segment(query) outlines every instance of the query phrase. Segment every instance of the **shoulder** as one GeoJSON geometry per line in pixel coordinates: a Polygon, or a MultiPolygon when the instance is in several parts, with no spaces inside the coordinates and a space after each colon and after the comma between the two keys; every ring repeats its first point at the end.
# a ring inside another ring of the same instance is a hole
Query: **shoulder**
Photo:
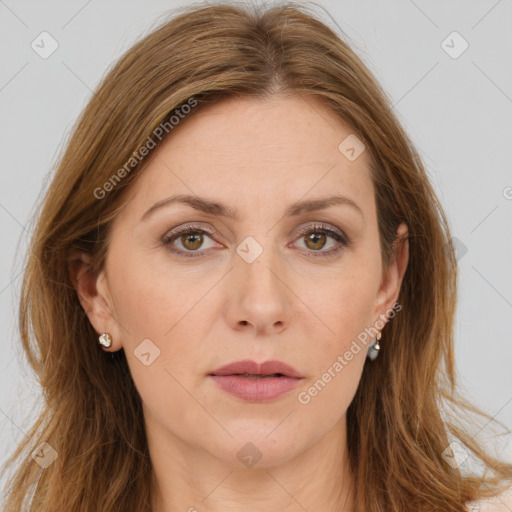
{"type": "Polygon", "coordinates": [[[498,495],[492,498],[487,498],[468,504],[468,512],[508,512],[512,511],[512,487],[498,495]]]}

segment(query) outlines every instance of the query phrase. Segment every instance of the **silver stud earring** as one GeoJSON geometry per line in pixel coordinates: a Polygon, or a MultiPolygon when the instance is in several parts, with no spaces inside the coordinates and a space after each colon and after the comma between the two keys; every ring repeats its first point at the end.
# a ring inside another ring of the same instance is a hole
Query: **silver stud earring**
{"type": "Polygon", "coordinates": [[[112,343],[112,339],[109,333],[104,333],[100,335],[98,339],[99,343],[100,344],[105,347],[108,348],[110,347],[112,343]]]}
{"type": "Polygon", "coordinates": [[[367,357],[372,361],[374,361],[377,357],[379,353],[381,347],[380,346],[379,341],[381,338],[381,332],[379,331],[376,337],[376,338],[375,342],[371,345],[370,346],[367,353],[367,357]]]}

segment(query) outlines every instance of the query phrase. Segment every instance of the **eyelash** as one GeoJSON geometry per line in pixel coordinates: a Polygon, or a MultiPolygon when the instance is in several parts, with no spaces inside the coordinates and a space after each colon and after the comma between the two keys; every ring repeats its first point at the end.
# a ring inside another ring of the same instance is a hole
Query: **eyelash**
{"type": "MultiPolygon", "coordinates": [[[[313,251],[308,257],[331,257],[335,255],[342,249],[350,246],[352,244],[345,235],[324,224],[315,224],[312,226],[308,226],[299,230],[299,238],[312,233],[322,233],[326,234],[335,240],[340,244],[337,248],[326,251],[313,251]]],[[[211,237],[215,235],[216,231],[208,231],[193,225],[187,225],[182,228],[177,229],[170,232],[163,237],[162,242],[165,246],[170,246],[174,240],[188,234],[205,234],[211,237]]],[[[173,248],[169,248],[170,251],[184,257],[202,257],[206,251],[189,251],[177,250],[173,248]]]]}

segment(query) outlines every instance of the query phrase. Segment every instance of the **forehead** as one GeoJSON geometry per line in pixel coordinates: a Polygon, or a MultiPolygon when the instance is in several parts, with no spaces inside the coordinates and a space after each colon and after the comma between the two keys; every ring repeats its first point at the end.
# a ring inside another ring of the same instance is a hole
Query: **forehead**
{"type": "Polygon", "coordinates": [[[134,185],[133,196],[137,195],[141,202],[156,201],[174,192],[214,197],[238,204],[270,201],[278,206],[285,201],[290,203],[302,198],[312,199],[334,193],[355,197],[364,202],[373,188],[369,171],[370,157],[366,149],[357,156],[364,146],[349,125],[333,112],[320,100],[312,96],[293,95],[267,98],[231,98],[209,106],[182,121],[154,151],[148,164],[134,185]],[[357,158],[353,158],[354,152],[346,152],[355,149],[357,158]]]}

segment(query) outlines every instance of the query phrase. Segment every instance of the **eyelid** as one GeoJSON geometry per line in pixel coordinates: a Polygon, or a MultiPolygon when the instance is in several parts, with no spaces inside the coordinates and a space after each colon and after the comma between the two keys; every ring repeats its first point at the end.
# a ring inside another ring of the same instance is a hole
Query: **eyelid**
{"type": "Polygon", "coordinates": [[[312,224],[308,224],[300,228],[297,232],[299,235],[303,235],[309,233],[313,231],[324,231],[330,234],[334,234],[343,239],[348,244],[348,238],[343,231],[331,225],[320,222],[317,222],[312,224]]]}
{"type": "Polygon", "coordinates": [[[194,223],[186,223],[185,225],[179,226],[170,230],[164,235],[163,239],[169,239],[178,234],[186,233],[189,231],[195,230],[199,232],[203,231],[212,236],[219,232],[214,228],[209,228],[207,225],[206,227],[202,225],[194,223]]]}

